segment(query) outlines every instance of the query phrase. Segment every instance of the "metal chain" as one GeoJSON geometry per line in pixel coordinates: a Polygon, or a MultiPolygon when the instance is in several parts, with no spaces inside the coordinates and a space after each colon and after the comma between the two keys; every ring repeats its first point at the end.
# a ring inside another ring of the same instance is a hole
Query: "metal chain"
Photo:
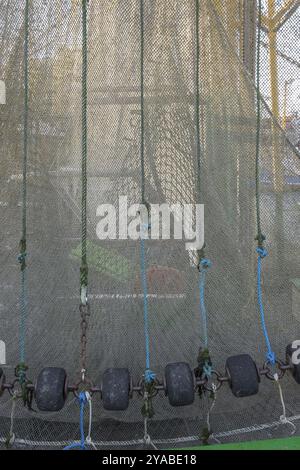
{"type": "MultiPolygon", "coordinates": [[[[145,384],[144,377],[136,384],[131,384],[131,393],[136,391],[143,399],[144,405],[142,411],[143,416],[148,418],[153,416],[153,412],[152,399],[160,392],[165,392],[165,384],[157,378],[149,384],[145,384]]],[[[79,383],[72,385],[68,385],[67,391],[74,393],[75,396],[78,397],[79,384],[84,383],[89,385],[90,394],[101,393],[101,387],[94,386],[91,381],[86,378],[86,349],[87,343],[86,339],[88,323],[87,318],[89,315],[89,307],[87,305],[82,307],[82,317],[81,356],[81,372],[83,376],[79,383]]],[[[200,390],[215,394],[222,386],[226,382],[227,384],[230,380],[227,374],[223,375],[218,371],[212,368],[210,379],[203,374],[202,376],[196,375],[195,380],[195,387],[200,390]],[[212,377],[215,377],[215,382],[212,382],[212,377]]],[[[264,376],[271,381],[280,381],[288,370],[292,370],[294,366],[277,359],[276,361],[277,371],[274,372],[274,367],[267,360],[262,367],[257,369],[260,376],[264,376]]],[[[0,383],[0,392],[8,391],[12,398],[16,392],[18,398],[24,398],[24,389],[32,396],[34,390],[34,385],[27,379],[23,390],[18,377],[11,383],[4,382],[0,383]],[[17,383],[20,388],[16,389],[17,383]]],[[[26,400],[31,400],[30,397],[26,400]]]]}

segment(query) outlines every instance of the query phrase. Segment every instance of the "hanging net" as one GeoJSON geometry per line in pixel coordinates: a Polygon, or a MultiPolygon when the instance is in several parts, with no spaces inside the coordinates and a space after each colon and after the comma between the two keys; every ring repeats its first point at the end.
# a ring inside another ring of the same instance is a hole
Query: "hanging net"
{"type": "MultiPolygon", "coordinates": [[[[198,167],[195,138],[195,71],[196,67],[195,2],[190,0],[144,1],[144,189],[141,185],[140,1],[95,1],[88,4],[87,143],[87,260],[89,267],[89,299],[91,314],[89,319],[87,351],[89,377],[98,385],[106,368],[127,366],[136,385],[145,371],[145,350],[139,241],[130,240],[100,240],[97,236],[97,207],[104,203],[118,207],[120,196],[126,196],[128,205],[141,203],[143,191],[150,204],[195,204],[198,200],[198,167]]],[[[28,3],[28,116],[26,294],[25,350],[28,378],[34,382],[42,368],[49,366],[66,368],[70,384],[77,381],[79,371],[80,315],[78,310],[81,243],[82,17],[80,0],[57,2],[33,0],[28,3]]],[[[256,208],[255,161],[257,120],[255,84],[238,57],[235,37],[231,34],[216,1],[202,0],[199,13],[200,61],[201,197],[205,207],[205,250],[213,263],[206,280],[205,300],[208,317],[209,348],[214,368],[224,372],[226,358],[236,354],[250,354],[260,367],[265,362],[265,344],[260,324],[256,293],[256,208]]],[[[259,186],[262,231],[265,235],[269,255],[262,265],[262,284],[269,335],[278,358],[285,359],[286,345],[298,338],[300,285],[299,261],[299,200],[300,178],[299,152],[270,113],[268,105],[262,98],[259,186]]],[[[1,44],[0,77],[6,83],[6,105],[0,105],[1,166],[0,203],[0,308],[1,338],[6,344],[7,365],[2,366],[8,382],[13,380],[15,367],[19,362],[20,301],[19,242],[22,229],[22,185],[24,106],[24,2],[1,0],[0,39],[1,44]]],[[[145,240],[151,368],[162,379],[167,363],[186,362],[196,368],[199,347],[205,341],[199,314],[199,271],[183,240],[145,240]]],[[[222,442],[290,436],[291,426],[278,423],[282,410],[276,384],[262,377],[258,395],[245,398],[235,398],[226,383],[218,392],[210,418],[214,437],[222,442]]],[[[63,409],[55,414],[37,411],[34,400],[30,410],[17,401],[14,420],[15,445],[27,448],[60,448],[78,437],[78,400],[70,393],[63,409]]],[[[151,438],[157,447],[199,444],[211,402],[209,396],[197,397],[191,406],[173,408],[161,391],[153,400],[155,415],[148,423],[151,438]]],[[[93,440],[98,447],[137,447],[143,443],[142,398],[136,393],[125,412],[104,411],[99,395],[93,399],[93,440]]],[[[297,425],[300,403],[299,386],[288,372],[281,382],[288,417],[297,425]]],[[[4,444],[11,427],[12,398],[6,391],[0,399],[0,440],[4,444]]]]}

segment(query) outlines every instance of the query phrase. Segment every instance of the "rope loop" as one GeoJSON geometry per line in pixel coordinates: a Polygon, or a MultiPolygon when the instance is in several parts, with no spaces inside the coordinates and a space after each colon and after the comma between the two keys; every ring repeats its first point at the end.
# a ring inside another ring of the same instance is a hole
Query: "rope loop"
{"type": "Polygon", "coordinates": [[[261,259],[262,259],[268,256],[268,251],[264,248],[260,246],[259,245],[256,249],[256,251],[261,259]]]}

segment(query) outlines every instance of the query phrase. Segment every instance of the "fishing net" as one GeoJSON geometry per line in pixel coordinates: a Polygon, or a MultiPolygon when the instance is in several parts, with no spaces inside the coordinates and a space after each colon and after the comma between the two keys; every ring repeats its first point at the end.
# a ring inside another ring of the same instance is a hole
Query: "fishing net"
{"type": "MultiPolygon", "coordinates": [[[[102,204],[119,205],[119,196],[126,196],[128,205],[141,203],[142,189],[149,203],[194,204],[198,202],[199,177],[195,138],[195,70],[196,66],[195,2],[190,0],[144,1],[144,189],[141,185],[140,4],[138,0],[89,1],[88,12],[88,101],[87,215],[90,318],[88,332],[88,374],[95,384],[100,384],[104,370],[109,367],[128,367],[135,384],[140,380],[145,368],[145,349],[139,241],[130,240],[99,240],[97,236],[97,208],[102,204]]],[[[42,368],[48,366],[65,367],[70,383],[78,380],[80,331],[79,298],[79,273],[81,250],[81,79],[82,73],[81,2],[68,0],[60,2],[33,0],[29,2],[28,87],[28,115],[26,325],[25,345],[28,376],[33,382],[42,368]]],[[[248,353],[261,367],[265,360],[265,342],[261,330],[256,295],[256,229],[255,158],[257,124],[255,83],[238,57],[237,38],[229,31],[217,1],[202,0],[199,14],[200,46],[200,121],[201,135],[200,188],[205,210],[206,253],[213,263],[207,276],[206,293],[209,345],[214,368],[223,371],[227,356],[248,353]]],[[[261,98],[260,202],[262,227],[269,255],[263,264],[263,291],[269,334],[278,357],[284,359],[286,345],[298,338],[299,320],[299,153],[273,118],[266,102],[261,98]]],[[[6,83],[6,104],[0,106],[1,163],[0,206],[0,304],[1,338],[7,347],[7,364],[3,367],[7,380],[13,380],[15,367],[19,360],[20,301],[19,244],[22,227],[22,182],[24,103],[24,2],[1,0],[0,37],[1,44],[0,77],[6,83]]],[[[183,240],[145,240],[147,272],[151,368],[162,379],[167,363],[186,361],[196,368],[198,351],[204,339],[199,310],[198,269],[183,240]]],[[[211,422],[215,438],[222,442],[289,435],[292,427],[278,423],[282,410],[277,388],[273,382],[263,378],[257,396],[236,399],[226,384],[218,391],[211,422]]],[[[70,393],[63,410],[54,414],[32,411],[17,402],[14,426],[16,445],[28,448],[60,448],[78,437],[79,408],[76,398],[70,393]]],[[[162,392],[153,399],[155,415],[149,422],[149,433],[158,447],[200,442],[210,403],[209,397],[196,397],[194,405],[172,408],[162,392]]],[[[93,440],[100,447],[140,446],[143,436],[142,397],[136,394],[125,412],[105,412],[98,394],[93,400],[93,440]]],[[[300,402],[298,386],[289,373],[281,381],[288,416],[297,424],[300,402]]],[[[11,423],[11,396],[5,392],[0,399],[1,442],[5,442],[11,423]]],[[[262,53],[261,66],[263,72],[266,59],[262,53]]]]}

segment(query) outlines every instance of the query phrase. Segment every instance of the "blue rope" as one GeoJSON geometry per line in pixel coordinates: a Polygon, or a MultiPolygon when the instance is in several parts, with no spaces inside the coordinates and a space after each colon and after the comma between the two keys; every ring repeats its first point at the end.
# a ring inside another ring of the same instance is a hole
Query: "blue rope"
{"type": "Polygon", "coordinates": [[[211,377],[212,373],[213,370],[211,365],[206,361],[205,362],[205,363],[203,367],[203,372],[206,377],[211,377]]]}
{"type": "Polygon", "coordinates": [[[267,250],[259,246],[256,250],[258,254],[257,271],[257,292],[258,304],[260,312],[261,321],[263,332],[265,339],[268,352],[267,352],[266,356],[268,361],[274,366],[276,362],[276,358],[275,354],[272,349],[267,329],[265,320],[265,316],[263,303],[262,299],[261,278],[261,263],[262,259],[266,257],[268,254],[267,250]]]}
{"type": "MultiPolygon", "coordinates": [[[[208,349],[208,334],[207,319],[207,315],[205,303],[205,294],[206,274],[208,269],[210,268],[212,264],[210,260],[204,257],[200,262],[201,269],[200,272],[199,283],[200,305],[200,314],[202,319],[202,323],[204,335],[204,344],[206,349],[208,349]]],[[[212,367],[206,360],[203,368],[203,372],[206,377],[211,377],[212,373],[212,367]]]]}
{"type": "Polygon", "coordinates": [[[141,235],[140,256],[140,265],[142,282],[143,294],[143,302],[144,322],[144,326],[145,348],[146,358],[145,381],[148,383],[152,382],[155,378],[155,373],[151,370],[150,365],[150,342],[149,325],[148,302],[147,276],[146,271],[145,241],[141,235]]]}
{"type": "Polygon", "coordinates": [[[207,316],[205,302],[205,293],[206,275],[207,269],[210,268],[212,263],[209,259],[205,258],[201,260],[200,265],[202,269],[200,271],[199,283],[200,303],[200,314],[202,319],[202,323],[204,335],[204,340],[205,348],[208,349],[208,335],[207,320],[207,316]]]}
{"type": "Polygon", "coordinates": [[[80,392],[78,400],[79,400],[80,408],[80,444],[79,442],[75,442],[65,447],[63,450],[71,450],[76,448],[80,448],[82,450],[86,450],[85,444],[84,425],[84,408],[87,402],[87,398],[85,392],[80,392]]]}

